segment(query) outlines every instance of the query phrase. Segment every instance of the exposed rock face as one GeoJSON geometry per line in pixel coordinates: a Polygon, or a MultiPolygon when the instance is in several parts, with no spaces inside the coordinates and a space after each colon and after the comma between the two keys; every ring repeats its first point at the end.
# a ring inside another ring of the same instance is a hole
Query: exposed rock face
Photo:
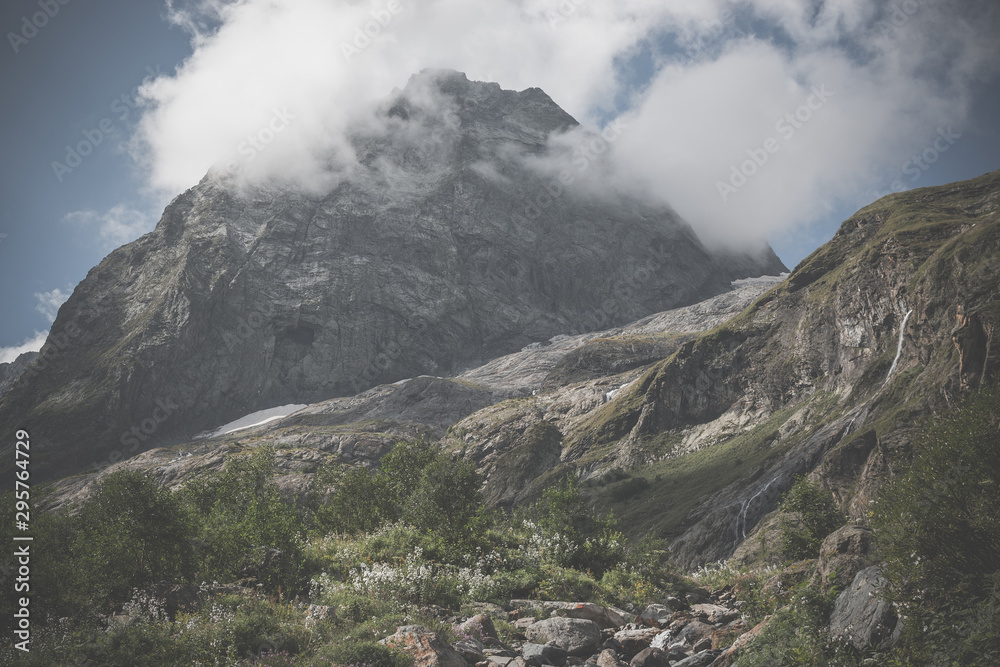
{"type": "Polygon", "coordinates": [[[554,195],[531,158],[545,157],[550,136],[578,125],[541,90],[504,91],[496,84],[470,82],[460,73],[426,71],[385,104],[377,121],[354,134],[357,165],[334,190],[316,195],[273,186],[242,187],[213,174],[169,204],[155,231],[112,253],[86,277],[60,311],[52,332],[77,322],[81,335],[44,370],[6,393],[0,403],[0,421],[31,429],[40,457],[33,459],[39,479],[76,471],[127,445],[129,454],[165,438],[198,432],[261,408],[290,403],[310,403],[423,373],[451,374],[562,333],[600,329],[726,291],[732,279],[784,270],[769,248],[744,255],[713,255],[677,215],[616,192],[602,197],[567,186],[554,195]]]}
{"type": "Polygon", "coordinates": [[[562,451],[562,435],[534,406],[536,400],[551,406],[547,419],[557,416],[576,421],[607,401],[607,394],[642,372],[641,366],[625,373],[621,379],[600,377],[602,366],[578,361],[595,359],[586,350],[598,343],[605,351],[603,358],[618,356],[626,360],[637,336],[663,342],[672,351],[701,328],[709,328],[726,321],[779,280],[775,279],[741,287],[692,306],[666,311],[616,329],[559,338],[548,345],[533,345],[454,378],[421,376],[389,385],[380,385],[355,396],[331,399],[305,407],[286,417],[240,431],[195,440],[138,454],[94,473],[75,476],[59,482],[51,501],[53,507],[84,498],[93,482],[122,467],[149,469],[164,484],[174,487],[196,472],[220,469],[229,455],[258,444],[278,444],[279,467],[283,473],[277,480],[288,493],[299,494],[310,482],[292,459],[319,463],[336,459],[372,466],[399,440],[425,439],[459,443],[478,453],[489,479],[483,495],[492,504],[511,504],[531,491],[525,487],[547,468],[558,465],[562,451]],[[550,384],[565,385],[568,373],[595,378],[584,383],[574,383],[529,399],[528,395],[550,384]],[[495,409],[506,415],[527,414],[523,423],[506,416],[500,431],[488,433],[495,409]],[[505,456],[498,471],[491,469],[490,462],[506,452],[515,446],[520,456],[505,456]],[[505,402],[511,394],[525,398],[505,402]],[[576,359],[568,372],[566,359],[576,359]]]}
{"type": "Polygon", "coordinates": [[[422,626],[404,626],[397,629],[395,634],[381,641],[387,645],[398,649],[412,656],[415,664],[421,667],[466,667],[467,663],[464,657],[437,634],[422,626]]]}
{"type": "Polygon", "coordinates": [[[901,627],[891,604],[881,598],[886,581],[880,574],[877,565],[858,572],[850,586],[837,597],[830,619],[830,631],[832,636],[847,641],[858,651],[864,651],[869,649],[884,650],[898,639],[901,627]]]}
{"type": "Polygon", "coordinates": [[[599,644],[601,637],[600,627],[592,621],[585,619],[558,617],[552,617],[537,622],[531,625],[526,629],[525,633],[529,641],[540,644],[551,643],[563,648],[572,656],[589,656],[599,644]]]}
{"type": "Polygon", "coordinates": [[[813,579],[813,583],[821,585],[825,591],[833,588],[844,590],[852,583],[858,572],[870,566],[874,549],[874,537],[871,530],[865,527],[847,524],[825,538],[820,548],[819,559],[813,579]]]}
{"type": "Polygon", "coordinates": [[[0,394],[4,393],[8,387],[12,385],[19,375],[31,364],[38,358],[38,352],[27,352],[21,354],[11,362],[7,363],[0,363],[0,394]]]}

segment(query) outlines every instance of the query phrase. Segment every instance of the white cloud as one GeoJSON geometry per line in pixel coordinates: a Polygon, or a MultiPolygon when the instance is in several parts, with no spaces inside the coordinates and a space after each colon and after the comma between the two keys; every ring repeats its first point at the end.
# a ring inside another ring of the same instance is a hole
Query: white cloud
{"type": "Polygon", "coordinates": [[[65,216],[65,220],[75,224],[96,225],[100,236],[108,247],[115,248],[131,241],[152,230],[154,223],[150,216],[143,212],[119,203],[103,213],[92,210],[86,210],[71,212],[65,216]]]}
{"type": "Polygon", "coordinates": [[[47,292],[34,293],[34,295],[38,302],[34,308],[41,313],[51,322],[55,321],[59,308],[68,299],[71,294],[71,288],[66,291],[57,288],[47,292]]]}
{"type": "Polygon", "coordinates": [[[8,347],[0,347],[0,363],[9,363],[15,360],[20,354],[33,351],[39,351],[44,344],[49,333],[42,331],[36,331],[31,338],[25,340],[22,344],[8,347]]]}
{"type": "Polygon", "coordinates": [[[912,0],[909,13],[894,15],[900,5],[859,0],[718,0],[663,3],[659,0],[495,0],[484,4],[459,0],[272,0],[206,1],[170,5],[174,21],[192,31],[193,54],[173,74],[160,76],[141,91],[149,104],[133,143],[134,154],[148,167],[151,186],[172,195],[198,182],[209,169],[233,166],[249,179],[283,178],[312,189],[329,188],[353,163],[347,130],[420,68],[449,68],[517,90],[537,85],[580,121],[593,126],[613,115],[624,98],[632,105],[622,115],[628,127],[614,151],[625,172],[670,203],[708,237],[736,241],[800,227],[841,203],[864,204],[865,193],[933,139],[939,126],[963,127],[977,84],[996,73],[998,9],[991,0],[963,0],[953,3],[912,0]],[[770,138],[782,139],[779,151],[724,203],[716,185],[770,138]],[[790,138],[778,134],[776,122],[808,101],[813,85],[833,93],[790,138]],[[637,82],[623,62],[645,49],[651,53],[649,80],[637,82]],[[287,119],[280,131],[268,130],[278,115],[287,119]],[[265,146],[249,150],[255,136],[265,146]],[[660,48],[673,41],[680,52],[660,48]],[[345,57],[344,44],[355,48],[345,57]]]}

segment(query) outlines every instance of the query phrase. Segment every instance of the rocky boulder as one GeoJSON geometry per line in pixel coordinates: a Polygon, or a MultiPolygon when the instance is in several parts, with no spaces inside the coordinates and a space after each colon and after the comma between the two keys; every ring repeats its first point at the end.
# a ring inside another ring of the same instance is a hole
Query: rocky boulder
{"type": "Polygon", "coordinates": [[[620,645],[625,656],[631,658],[650,646],[653,640],[661,631],[659,628],[639,627],[632,626],[623,628],[614,634],[614,638],[620,645]]]}
{"type": "Polygon", "coordinates": [[[537,622],[527,627],[524,633],[530,642],[542,644],[551,643],[566,650],[569,655],[582,657],[591,655],[601,642],[601,628],[591,620],[560,617],[551,617],[537,622]]]}
{"type": "Polygon", "coordinates": [[[552,644],[538,644],[529,642],[522,645],[521,652],[523,658],[527,664],[532,666],[551,665],[555,667],[561,667],[566,663],[568,654],[565,648],[552,644]]]}
{"type": "Polygon", "coordinates": [[[663,605],[654,603],[647,606],[645,610],[638,616],[638,621],[646,626],[656,628],[662,628],[667,626],[670,622],[674,612],[673,610],[663,605]]]}
{"type": "Polygon", "coordinates": [[[670,662],[665,652],[658,648],[649,647],[643,650],[632,658],[630,662],[630,667],[670,667],[670,662]]]}
{"type": "Polygon", "coordinates": [[[821,545],[819,559],[812,580],[814,584],[821,585],[824,590],[828,591],[832,589],[844,590],[861,570],[871,565],[871,556],[874,549],[874,538],[871,530],[865,527],[854,525],[848,525],[840,528],[825,538],[821,545]]]}
{"type": "Polygon", "coordinates": [[[466,659],[438,635],[427,628],[422,626],[402,626],[397,629],[396,633],[382,640],[383,644],[401,650],[414,658],[415,667],[467,667],[466,659]]]}
{"type": "Polygon", "coordinates": [[[860,652],[870,649],[883,650],[891,646],[898,638],[902,626],[890,603],[882,598],[882,591],[887,583],[876,565],[859,571],[848,588],[839,595],[835,603],[830,619],[830,632],[833,637],[847,642],[860,652]]]}

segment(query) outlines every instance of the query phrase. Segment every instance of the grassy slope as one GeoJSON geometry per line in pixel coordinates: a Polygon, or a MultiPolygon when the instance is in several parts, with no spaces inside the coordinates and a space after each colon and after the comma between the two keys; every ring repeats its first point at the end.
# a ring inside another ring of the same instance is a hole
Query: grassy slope
{"type": "MultiPolygon", "coordinates": [[[[899,370],[888,389],[872,401],[871,425],[881,439],[911,425],[927,408],[927,396],[941,391],[953,377],[956,362],[946,326],[949,318],[941,314],[958,303],[970,303],[985,321],[1000,325],[1000,303],[990,297],[1000,289],[1000,220],[995,202],[1000,185],[1000,171],[968,182],[889,196],[857,212],[830,242],[802,261],[788,281],[769,291],[736,318],[684,345],[676,354],[654,366],[628,390],[595,412],[574,440],[589,450],[582,461],[594,460],[612,451],[637,421],[651,386],[705,349],[712,348],[725,355],[742,337],[778,336],[777,327],[760,327],[758,315],[765,306],[774,309],[829,308],[841,294],[850,290],[860,272],[884,270],[887,255],[894,257],[897,275],[891,277],[925,310],[923,317],[937,328],[912,334],[919,342],[934,341],[925,362],[899,370]]],[[[778,440],[776,431],[795,409],[787,407],[746,432],[701,451],[628,470],[626,478],[592,491],[598,507],[612,510],[630,534],[671,533],[681,526],[691,509],[723,487],[742,478],[750,483],[765,465],[826,423],[877,394],[895,355],[895,345],[886,345],[883,352],[872,358],[847,400],[838,404],[831,397],[813,396],[824,408],[813,413],[811,425],[792,440],[778,440]]],[[[678,437],[668,432],[659,434],[661,449],[668,450],[678,437]]]]}

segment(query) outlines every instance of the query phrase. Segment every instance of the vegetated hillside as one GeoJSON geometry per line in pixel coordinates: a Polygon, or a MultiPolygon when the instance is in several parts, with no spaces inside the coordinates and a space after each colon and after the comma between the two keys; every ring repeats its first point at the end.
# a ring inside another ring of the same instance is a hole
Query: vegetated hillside
{"type": "Polygon", "coordinates": [[[45,500],[71,511],[44,513],[36,528],[39,565],[36,618],[59,631],[45,634],[27,664],[56,664],[78,658],[134,664],[138,655],[172,665],[211,660],[233,664],[413,664],[416,658],[462,667],[489,662],[571,664],[567,656],[615,667],[647,659],[710,667],[997,664],[1000,610],[999,389],[990,347],[1000,313],[995,300],[1000,272],[1000,176],[999,172],[972,181],[892,196],[858,212],[829,244],[731,319],[745,290],[604,332],[534,346],[454,378],[420,377],[305,408],[279,421],[225,436],[154,450],[99,472],[62,480],[45,500]],[[730,562],[681,576],[676,569],[731,555],[730,562]],[[672,554],[656,532],[674,536],[672,554]]]}
{"type": "Polygon", "coordinates": [[[991,339],[1000,318],[1000,172],[970,181],[891,196],[870,205],[845,222],[833,240],[804,261],[787,280],[731,322],[683,347],[674,357],[659,364],[576,437],[588,449],[611,441],[640,450],[684,437],[695,436],[674,446],[674,452],[715,446],[637,470],[650,483],[661,473],[668,484],[655,484],[625,503],[609,503],[638,530],[654,527],[674,535],[677,554],[688,565],[724,557],[791,483],[794,474],[812,472],[852,519],[864,516],[884,473],[890,451],[908,446],[912,431],[923,414],[956,401],[965,389],[979,386],[987,374],[991,339]],[[665,510],[680,518],[676,505],[690,502],[693,495],[698,503],[677,523],[660,515],[665,510]],[[713,427],[739,424],[739,432],[723,440],[714,436],[713,427]]]}
{"type": "MultiPolygon", "coordinates": [[[[34,479],[51,479],[136,453],[157,442],[171,442],[266,407],[319,401],[425,373],[451,375],[554,335],[611,327],[667,308],[692,303],[727,290],[730,280],[785,270],[766,244],[758,252],[722,253],[705,248],[688,224],[667,207],[651,205],[627,193],[587,187],[605,167],[595,153],[583,166],[574,161],[573,187],[542,166],[555,160],[549,139],[578,127],[577,122],[538,88],[510,92],[452,71],[423,71],[393,95],[352,136],[355,161],[341,180],[320,194],[277,184],[242,186],[224,173],[213,173],[169,204],[154,231],[115,251],[90,272],[60,311],[42,355],[0,399],[0,422],[8,429],[25,428],[34,435],[34,479]]],[[[580,138],[606,152],[608,140],[581,132],[580,138]]]]}
{"type": "Polygon", "coordinates": [[[789,277],[732,320],[688,342],[580,416],[579,406],[559,399],[582,385],[571,382],[550,392],[487,408],[458,423],[445,443],[487,466],[487,487],[542,487],[565,475],[583,476],[599,507],[613,509],[629,532],[671,537],[678,560],[687,567],[728,557],[800,474],[813,473],[852,518],[864,515],[886,470],[888,452],[906,446],[918,418],[959,398],[964,389],[979,385],[987,371],[991,336],[1000,319],[1000,172],[969,181],[889,196],[867,207],[845,222],[832,240],[801,263],[789,277]],[[523,423],[522,435],[500,443],[489,434],[523,423]],[[532,482],[521,474],[532,449],[547,470],[531,463],[532,482]]]}
{"type": "MultiPolygon", "coordinates": [[[[698,305],[685,310],[679,320],[668,314],[597,335],[566,339],[505,357],[452,379],[423,377],[315,406],[265,426],[221,438],[152,451],[123,465],[149,467],[174,484],[209,460],[221,466],[225,450],[270,442],[286,449],[287,467],[307,474],[294,484],[306,487],[309,467],[325,456],[372,465],[399,439],[440,438],[443,447],[475,462],[484,479],[487,502],[510,507],[539,497],[542,490],[568,476],[577,477],[596,508],[614,510],[627,534],[667,536],[681,565],[689,567],[729,557],[801,474],[813,474],[851,518],[862,518],[886,474],[892,451],[907,448],[913,427],[930,411],[951,405],[988,373],[991,334],[1000,320],[996,295],[1000,286],[1000,174],[994,173],[970,181],[889,196],[867,207],[845,222],[832,240],[801,263],[791,275],[726,322],[725,294],[710,302],[721,319],[702,318],[698,305]],[[698,322],[714,328],[699,335],[698,322]]],[[[69,498],[99,476],[88,474],[63,485],[69,498]]],[[[748,542],[740,558],[756,558],[748,542]]]]}

